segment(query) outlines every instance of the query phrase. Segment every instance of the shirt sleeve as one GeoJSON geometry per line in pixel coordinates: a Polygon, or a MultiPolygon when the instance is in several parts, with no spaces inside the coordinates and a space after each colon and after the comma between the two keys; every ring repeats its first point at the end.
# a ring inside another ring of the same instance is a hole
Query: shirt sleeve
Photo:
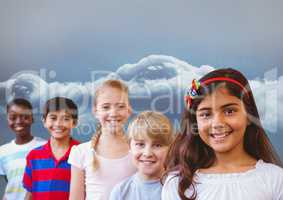
{"type": "Polygon", "coordinates": [[[29,153],[29,154],[26,158],[26,165],[23,178],[23,186],[28,192],[32,192],[32,170],[31,159],[30,157],[31,153],[29,153]]]}
{"type": "Polygon", "coordinates": [[[163,200],[181,200],[178,193],[178,183],[179,185],[178,177],[174,175],[169,175],[166,179],[166,180],[162,189],[161,198],[163,200]]]}
{"type": "Polygon", "coordinates": [[[84,147],[80,145],[76,145],[72,147],[68,160],[68,163],[82,170],[84,169],[84,152],[86,152],[86,150],[84,151],[82,151],[82,147],[84,147]]]}

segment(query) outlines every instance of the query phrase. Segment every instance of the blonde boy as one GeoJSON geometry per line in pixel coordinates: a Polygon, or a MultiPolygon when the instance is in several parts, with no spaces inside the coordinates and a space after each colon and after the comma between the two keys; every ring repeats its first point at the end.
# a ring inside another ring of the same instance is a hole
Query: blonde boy
{"type": "Polygon", "coordinates": [[[172,126],[169,119],[164,115],[158,112],[148,111],[144,111],[137,116],[130,124],[128,129],[130,142],[130,150],[132,154],[134,164],[137,168],[138,172],[115,186],[110,195],[110,200],[129,200],[133,199],[138,200],[146,200],[150,199],[155,200],[161,199],[161,192],[162,186],[160,182],[160,179],[164,171],[164,162],[169,146],[173,139],[173,133],[172,126]]]}

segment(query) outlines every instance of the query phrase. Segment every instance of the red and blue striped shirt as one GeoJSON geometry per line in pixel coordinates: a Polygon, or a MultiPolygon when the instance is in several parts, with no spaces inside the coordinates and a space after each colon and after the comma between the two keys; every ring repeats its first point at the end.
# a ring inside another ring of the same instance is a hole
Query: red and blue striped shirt
{"type": "Polygon", "coordinates": [[[63,157],[59,161],[54,156],[50,144],[50,139],[46,144],[35,149],[30,152],[26,158],[27,162],[23,179],[23,185],[26,190],[32,194],[32,199],[34,200],[38,199],[42,200],[57,199],[64,200],[69,198],[70,180],[71,175],[70,164],[67,163],[70,151],[72,146],[80,143],[75,140],[71,139],[69,148],[63,157]]]}

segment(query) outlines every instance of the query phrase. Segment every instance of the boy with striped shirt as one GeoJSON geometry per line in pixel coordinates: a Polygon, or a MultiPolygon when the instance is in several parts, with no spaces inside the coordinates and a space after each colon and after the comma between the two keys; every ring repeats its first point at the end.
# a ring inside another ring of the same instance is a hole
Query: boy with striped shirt
{"type": "Polygon", "coordinates": [[[48,100],[45,105],[43,112],[43,124],[50,134],[50,139],[46,144],[31,151],[27,157],[27,162],[23,180],[24,188],[28,191],[25,200],[34,200],[41,199],[39,200],[55,199],[66,200],[69,198],[70,178],[70,166],[67,162],[69,155],[72,146],[80,143],[70,137],[72,128],[76,126],[78,118],[78,110],[76,105],[71,99],[60,97],[55,97],[55,98],[48,100]]]}

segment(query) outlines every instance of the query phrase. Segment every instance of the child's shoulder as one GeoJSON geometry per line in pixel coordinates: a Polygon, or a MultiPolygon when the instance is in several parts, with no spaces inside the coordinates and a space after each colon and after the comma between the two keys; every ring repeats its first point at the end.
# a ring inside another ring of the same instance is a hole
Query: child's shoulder
{"type": "Polygon", "coordinates": [[[127,177],[117,184],[116,186],[120,188],[126,188],[130,186],[133,182],[135,178],[136,174],[132,174],[134,175],[127,177]]]}
{"type": "MultiPolygon", "coordinates": [[[[121,197],[125,196],[125,192],[126,193],[129,191],[134,180],[134,178],[136,174],[133,175],[128,177],[122,180],[122,181],[115,185],[111,193],[111,197],[115,197],[117,198],[118,196],[121,197]]],[[[111,198],[114,199],[116,198],[111,198]]]]}
{"type": "Polygon", "coordinates": [[[32,159],[32,158],[44,155],[46,155],[47,148],[48,142],[43,140],[42,142],[44,143],[36,147],[29,152],[27,156],[28,159],[32,159]]]}
{"type": "Polygon", "coordinates": [[[91,148],[91,142],[87,142],[76,145],[73,145],[71,148],[71,149],[68,160],[69,163],[78,167],[83,167],[82,163],[87,163],[91,162],[91,161],[93,154],[93,148],[91,148]]]}
{"type": "Polygon", "coordinates": [[[14,142],[13,141],[15,140],[11,140],[10,142],[2,144],[1,146],[0,144],[0,150],[7,148],[7,147],[12,145],[14,142]]]}
{"type": "Polygon", "coordinates": [[[91,141],[87,141],[89,142],[79,143],[78,141],[78,144],[73,148],[82,149],[91,149],[92,148],[91,145],[91,141]]]}
{"type": "Polygon", "coordinates": [[[71,152],[77,154],[84,154],[92,151],[91,141],[87,141],[89,142],[79,143],[77,144],[72,146],[71,152]]]}
{"type": "Polygon", "coordinates": [[[264,162],[263,160],[259,160],[257,163],[256,168],[264,172],[271,173],[276,173],[276,174],[278,173],[283,174],[283,168],[280,167],[280,166],[270,163],[264,162]]]}
{"type": "Polygon", "coordinates": [[[259,160],[256,166],[257,171],[258,173],[258,177],[261,177],[261,179],[265,180],[263,181],[271,185],[279,185],[283,186],[283,168],[274,164],[265,162],[261,160],[259,160]]]}
{"type": "Polygon", "coordinates": [[[258,164],[257,169],[261,170],[260,171],[260,176],[263,180],[263,183],[265,183],[267,188],[270,187],[273,192],[273,194],[277,196],[281,196],[277,199],[281,199],[283,196],[282,190],[283,186],[283,168],[274,164],[270,163],[267,163],[261,160],[259,160],[257,166],[258,164]]]}
{"type": "Polygon", "coordinates": [[[14,145],[13,144],[13,140],[0,146],[0,156],[3,155],[4,155],[11,150],[11,149],[14,145]]]}
{"type": "Polygon", "coordinates": [[[29,152],[35,148],[42,145],[46,143],[46,140],[43,139],[39,137],[34,137],[31,141],[25,144],[20,145],[16,144],[14,139],[10,141],[11,142],[5,144],[1,146],[0,147],[0,156],[6,156],[10,155],[17,154],[27,155],[28,153],[29,152]]]}
{"type": "Polygon", "coordinates": [[[281,176],[283,179],[283,168],[277,165],[270,163],[265,162],[261,160],[260,159],[257,163],[257,167],[255,167],[261,171],[261,172],[269,175],[269,176],[273,175],[274,176],[281,176]]]}

